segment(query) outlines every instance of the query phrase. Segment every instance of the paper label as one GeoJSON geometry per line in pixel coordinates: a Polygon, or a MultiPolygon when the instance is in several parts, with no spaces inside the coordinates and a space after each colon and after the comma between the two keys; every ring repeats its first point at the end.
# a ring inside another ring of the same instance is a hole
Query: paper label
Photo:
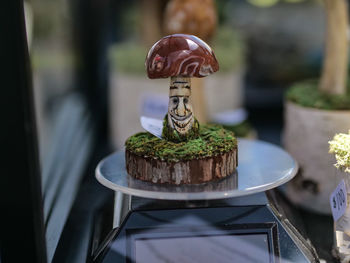
{"type": "Polygon", "coordinates": [[[330,197],[330,203],[332,211],[332,216],[333,214],[334,221],[337,221],[345,212],[347,204],[347,195],[346,188],[344,180],[342,180],[333,192],[330,197]]]}
{"type": "Polygon", "coordinates": [[[153,118],[142,116],[140,119],[141,124],[144,129],[152,134],[157,137],[161,139],[162,139],[163,120],[153,118]]]}

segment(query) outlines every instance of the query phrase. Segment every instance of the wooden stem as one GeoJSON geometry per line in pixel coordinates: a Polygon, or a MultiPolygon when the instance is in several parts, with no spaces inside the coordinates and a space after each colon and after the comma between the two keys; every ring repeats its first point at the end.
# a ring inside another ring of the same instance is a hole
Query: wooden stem
{"type": "Polygon", "coordinates": [[[347,73],[348,53],[348,9],[346,0],[324,0],[326,11],[327,20],[326,33],[326,43],[325,56],[319,88],[322,92],[329,94],[345,94],[346,92],[347,73]]]}

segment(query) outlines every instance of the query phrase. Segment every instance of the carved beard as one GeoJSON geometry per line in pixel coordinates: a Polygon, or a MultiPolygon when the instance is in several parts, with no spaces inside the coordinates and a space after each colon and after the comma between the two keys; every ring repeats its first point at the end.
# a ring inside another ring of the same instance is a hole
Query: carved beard
{"type": "Polygon", "coordinates": [[[171,124],[172,128],[176,130],[179,133],[183,135],[187,133],[192,127],[194,122],[194,119],[192,113],[190,113],[190,115],[183,117],[178,116],[169,114],[168,118],[168,122],[171,124]]]}

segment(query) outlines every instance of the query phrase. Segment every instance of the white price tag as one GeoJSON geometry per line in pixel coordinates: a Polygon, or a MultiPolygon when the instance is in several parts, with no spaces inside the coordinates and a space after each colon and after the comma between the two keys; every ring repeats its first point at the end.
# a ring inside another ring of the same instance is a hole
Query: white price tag
{"type": "Polygon", "coordinates": [[[141,124],[144,129],[152,134],[157,137],[161,139],[162,139],[161,135],[162,135],[163,124],[163,120],[142,116],[140,119],[141,124]]]}
{"type": "Polygon", "coordinates": [[[330,197],[330,203],[332,211],[332,216],[333,214],[334,221],[337,221],[345,212],[347,204],[347,195],[346,188],[344,180],[342,180],[333,192],[330,197]]]}

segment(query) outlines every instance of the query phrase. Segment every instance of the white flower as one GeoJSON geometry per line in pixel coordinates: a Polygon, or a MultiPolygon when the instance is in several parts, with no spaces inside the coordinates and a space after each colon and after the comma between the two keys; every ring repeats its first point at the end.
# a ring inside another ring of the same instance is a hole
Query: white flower
{"type": "Polygon", "coordinates": [[[329,153],[334,153],[337,162],[335,165],[336,167],[345,171],[346,172],[350,173],[350,132],[349,130],[349,134],[342,134],[342,133],[335,135],[332,141],[329,141],[330,147],[329,153]]]}

